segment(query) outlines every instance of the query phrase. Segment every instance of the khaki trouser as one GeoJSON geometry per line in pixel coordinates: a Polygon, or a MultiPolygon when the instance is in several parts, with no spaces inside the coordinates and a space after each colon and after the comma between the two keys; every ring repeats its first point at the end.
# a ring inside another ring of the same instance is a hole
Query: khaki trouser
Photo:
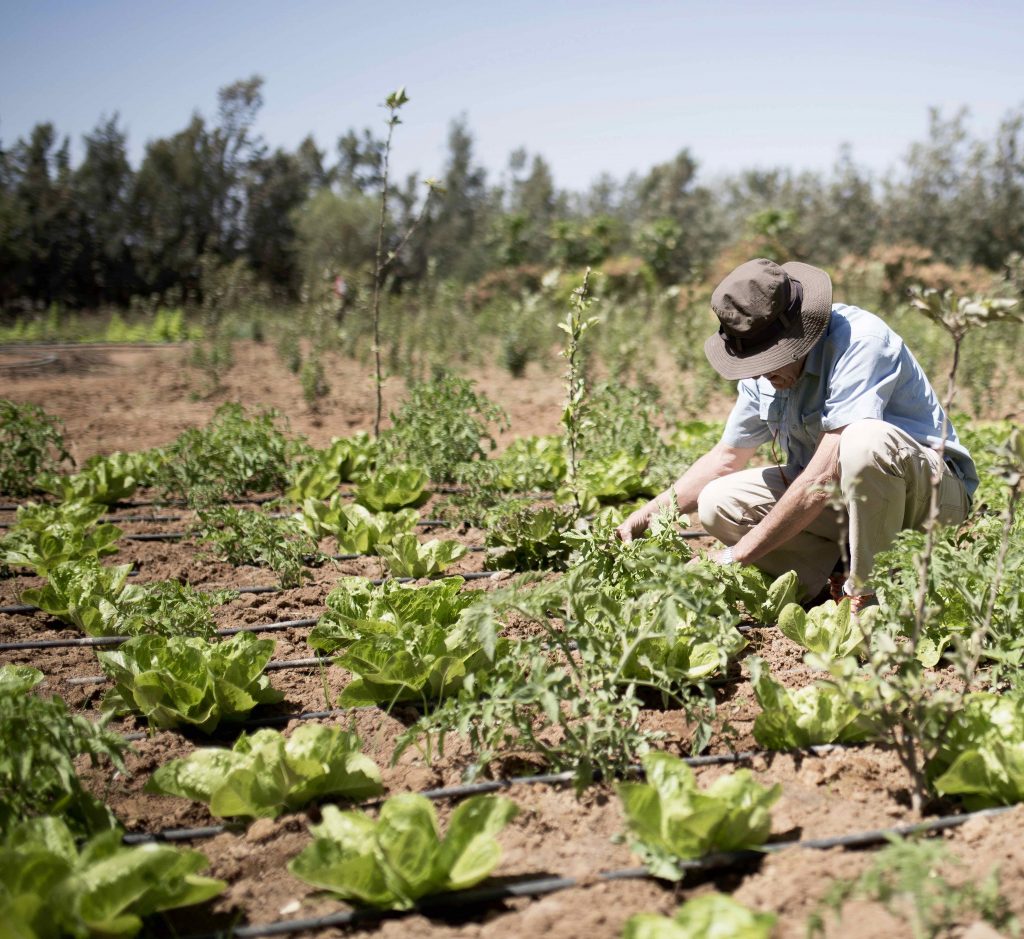
{"type": "MultiPolygon", "coordinates": [[[[936,451],[918,443],[901,430],[880,420],[863,420],[847,426],[840,436],[838,463],[842,510],[827,506],[807,528],[756,561],[756,566],[775,576],[794,569],[808,595],[813,597],[822,588],[840,557],[840,545],[846,539],[850,565],[847,593],[859,593],[870,575],[875,555],[890,546],[898,530],[923,527],[929,514],[933,477],[941,471],[939,523],[958,524],[965,518],[971,505],[962,481],[942,462],[936,451]]],[[[745,470],[724,476],[708,484],[700,494],[698,508],[701,525],[728,546],[734,544],[770,512],[786,488],[783,475],[792,483],[797,471],[773,466],[745,470]]]]}

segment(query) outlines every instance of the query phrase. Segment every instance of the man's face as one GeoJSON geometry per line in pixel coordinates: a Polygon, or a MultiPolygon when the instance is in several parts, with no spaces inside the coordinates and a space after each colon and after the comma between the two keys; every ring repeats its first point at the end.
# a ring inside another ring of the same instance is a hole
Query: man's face
{"type": "Polygon", "coordinates": [[[793,387],[800,376],[805,362],[805,357],[797,361],[786,365],[757,377],[766,378],[776,390],[785,390],[793,387]]]}

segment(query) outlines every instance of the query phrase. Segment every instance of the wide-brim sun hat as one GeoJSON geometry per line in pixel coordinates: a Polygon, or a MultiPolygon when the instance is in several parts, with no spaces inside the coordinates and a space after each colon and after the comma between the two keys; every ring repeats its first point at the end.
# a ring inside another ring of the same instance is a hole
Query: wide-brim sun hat
{"type": "Polygon", "coordinates": [[[711,305],[720,323],[719,330],[705,342],[705,353],[712,367],[724,377],[731,380],[757,377],[777,370],[805,357],[827,328],[831,314],[832,296],[831,280],[825,271],[802,262],[790,262],[780,265],[768,259],[759,258],[744,263],[731,272],[716,288],[711,299],[711,305]]]}

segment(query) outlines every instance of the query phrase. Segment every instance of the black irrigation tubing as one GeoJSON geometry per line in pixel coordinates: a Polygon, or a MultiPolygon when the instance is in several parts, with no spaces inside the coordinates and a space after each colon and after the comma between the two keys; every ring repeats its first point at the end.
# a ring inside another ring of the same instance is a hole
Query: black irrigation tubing
{"type": "MultiPolygon", "coordinates": [[[[253,939],[330,928],[399,917],[420,913],[427,914],[484,904],[517,897],[540,896],[598,881],[608,882],[633,879],[656,879],[644,868],[633,867],[600,872],[590,877],[545,877],[436,895],[421,900],[407,911],[360,909],[344,911],[319,917],[279,921],[268,924],[244,927],[232,926],[230,930],[191,935],[185,939],[225,939],[229,936],[239,939],[253,939]]],[[[783,842],[763,846],[763,849],[714,854],[693,860],[681,860],[676,863],[683,871],[707,871],[735,866],[759,859],[765,852],[773,853],[792,848],[819,850],[837,847],[856,848],[880,844],[892,836],[930,833],[956,827],[976,818],[993,817],[1009,811],[1011,807],[1001,807],[937,819],[928,822],[863,832],[830,838],[783,842]]]]}
{"type": "MultiPolygon", "coordinates": [[[[0,643],[0,651],[20,651],[40,649],[105,646],[119,645],[133,637],[113,635],[61,640],[41,640],[0,643]]],[[[257,624],[219,629],[214,632],[218,636],[231,636],[243,632],[255,633],[281,631],[288,629],[316,625],[319,621],[319,617],[279,621],[263,624],[257,624]]]]}

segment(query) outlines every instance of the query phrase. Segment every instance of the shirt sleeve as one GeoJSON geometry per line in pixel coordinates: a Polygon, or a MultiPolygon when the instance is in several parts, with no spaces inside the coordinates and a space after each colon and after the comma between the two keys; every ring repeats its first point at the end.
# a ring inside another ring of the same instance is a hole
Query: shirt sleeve
{"type": "Polygon", "coordinates": [[[767,424],[760,416],[760,397],[756,381],[744,379],[738,383],[737,398],[722,435],[722,442],[730,446],[740,448],[753,448],[771,440],[771,433],[767,424]]]}
{"type": "Polygon", "coordinates": [[[892,342],[883,336],[870,335],[859,338],[848,346],[835,362],[831,372],[822,413],[821,425],[822,431],[833,431],[859,420],[882,419],[899,378],[900,344],[892,342]]]}

